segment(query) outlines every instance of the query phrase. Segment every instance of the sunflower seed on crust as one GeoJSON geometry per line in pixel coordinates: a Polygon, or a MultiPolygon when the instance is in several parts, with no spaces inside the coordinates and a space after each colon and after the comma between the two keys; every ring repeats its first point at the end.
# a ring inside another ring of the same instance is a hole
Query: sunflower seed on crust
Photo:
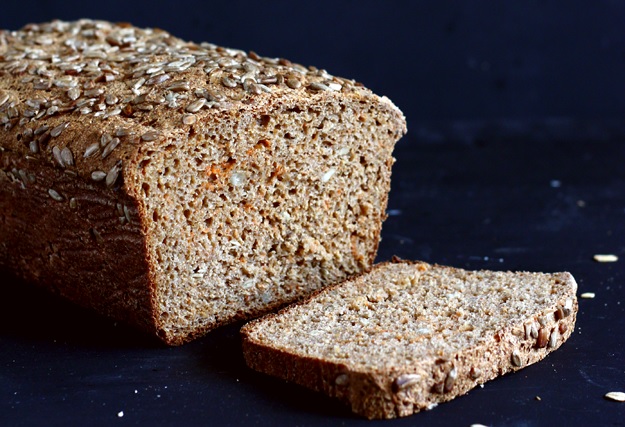
{"type": "Polygon", "coordinates": [[[107,173],[103,171],[98,170],[92,172],[91,175],[92,180],[96,181],[101,181],[105,179],[107,175],[107,173]]]}
{"type": "Polygon", "coordinates": [[[74,165],[74,160],[73,155],[71,151],[68,147],[64,147],[61,151],[60,155],[63,161],[65,167],[74,165]]]}
{"type": "Polygon", "coordinates": [[[115,184],[118,178],[121,171],[121,161],[118,161],[108,172],[106,175],[105,179],[105,183],[107,187],[113,187],[115,184]]]}
{"type": "Polygon", "coordinates": [[[59,194],[56,190],[50,188],[48,191],[49,196],[56,201],[60,201],[59,202],[64,200],[63,196],[59,194]]]}

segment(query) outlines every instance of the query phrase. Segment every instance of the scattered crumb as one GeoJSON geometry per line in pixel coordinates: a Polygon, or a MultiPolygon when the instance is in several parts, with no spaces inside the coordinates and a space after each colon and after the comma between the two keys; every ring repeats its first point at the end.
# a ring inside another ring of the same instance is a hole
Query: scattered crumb
{"type": "Polygon", "coordinates": [[[606,399],[615,401],[620,402],[625,402],[625,392],[615,391],[613,392],[609,392],[604,396],[606,399]]]}
{"type": "Polygon", "coordinates": [[[552,180],[551,179],[550,186],[553,188],[559,188],[561,185],[561,181],[559,180],[554,180],[556,179],[552,180]]]}
{"type": "Polygon", "coordinates": [[[134,392],[136,395],[138,392],[138,390],[135,389],[134,392]]]}
{"type": "Polygon", "coordinates": [[[536,395],[538,396],[535,396],[535,400],[540,401],[542,400],[540,396],[536,395]]]}
{"type": "Polygon", "coordinates": [[[581,298],[586,299],[591,299],[595,298],[595,293],[593,292],[585,292],[580,295],[581,298]]]}
{"type": "Polygon", "coordinates": [[[117,416],[121,418],[122,417],[124,416],[124,412],[123,411],[119,411],[117,414],[117,416]]]}
{"type": "Polygon", "coordinates": [[[470,427],[489,427],[487,426],[482,424],[476,423],[473,424],[472,423],[470,427]]]}
{"type": "Polygon", "coordinates": [[[616,255],[612,254],[595,254],[593,257],[594,260],[598,262],[605,263],[610,262],[614,262],[618,261],[618,257],[616,255]]]}

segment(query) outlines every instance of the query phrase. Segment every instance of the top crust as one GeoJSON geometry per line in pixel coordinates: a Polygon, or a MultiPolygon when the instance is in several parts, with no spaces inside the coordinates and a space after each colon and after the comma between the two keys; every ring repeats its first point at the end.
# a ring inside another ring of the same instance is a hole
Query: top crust
{"type": "Polygon", "coordinates": [[[397,136],[405,133],[405,120],[401,112],[385,97],[380,98],[355,81],[331,75],[326,71],[293,63],[285,59],[260,57],[256,53],[219,47],[209,43],[196,44],[179,39],[162,30],[137,28],[127,24],[114,24],[104,21],[81,20],[73,22],[54,21],[49,23],[28,25],[18,31],[0,31],[0,143],[2,147],[25,156],[43,155],[49,163],[66,168],[81,176],[100,181],[109,188],[123,184],[120,178],[130,172],[129,165],[170,141],[185,141],[196,123],[213,116],[241,114],[245,110],[269,111],[275,103],[292,104],[303,98],[321,101],[334,97],[355,100],[375,100],[394,117],[397,136]]]}

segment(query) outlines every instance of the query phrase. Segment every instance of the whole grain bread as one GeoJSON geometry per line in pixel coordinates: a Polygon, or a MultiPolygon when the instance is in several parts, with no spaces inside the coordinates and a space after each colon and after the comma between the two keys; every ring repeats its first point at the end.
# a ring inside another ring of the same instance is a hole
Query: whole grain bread
{"type": "Polygon", "coordinates": [[[251,52],[183,41],[161,30],[100,21],[84,20],[27,25],[19,31],[0,31],[0,265],[26,280],[41,284],[78,303],[151,332],[170,344],[180,344],[234,319],[255,316],[306,296],[315,290],[370,268],[376,253],[389,190],[393,145],[406,132],[404,115],[386,98],[377,96],[356,81],[334,76],[322,69],[301,66],[285,59],[263,57],[251,52]]]}
{"type": "Polygon", "coordinates": [[[561,345],[573,332],[577,312],[576,283],[570,273],[553,273],[471,271],[417,262],[398,262],[378,264],[373,270],[321,291],[307,300],[249,323],[242,328],[243,350],[247,364],[253,369],[291,381],[340,399],[356,413],[369,418],[389,418],[406,416],[452,399],[495,377],[539,361],[561,345]]]}

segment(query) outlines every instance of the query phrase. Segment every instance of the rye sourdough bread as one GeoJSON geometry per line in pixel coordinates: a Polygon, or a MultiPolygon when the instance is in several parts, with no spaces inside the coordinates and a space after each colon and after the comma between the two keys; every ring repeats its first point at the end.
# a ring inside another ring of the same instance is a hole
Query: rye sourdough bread
{"type": "Polygon", "coordinates": [[[468,271],[418,262],[379,263],[371,272],[352,278],[341,284],[324,289],[307,300],[247,324],[242,330],[243,350],[247,364],[253,369],[291,381],[340,399],[349,405],[354,412],[369,418],[391,418],[409,415],[466,393],[474,387],[507,372],[515,371],[540,360],[563,343],[573,331],[577,311],[576,282],[569,273],[550,274],[519,272],[468,271]]]}
{"type": "Polygon", "coordinates": [[[27,280],[39,283],[78,303],[150,331],[169,344],[179,344],[227,322],[267,312],[353,274],[369,269],[376,253],[387,201],[394,143],[406,132],[403,114],[386,98],[377,96],[354,81],[330,75],[327,71],[205,43],[188,43],[162,31],[100,21],[82,20],[29,25],[18,31],[0,31],[0,266],[27,280]]]}

